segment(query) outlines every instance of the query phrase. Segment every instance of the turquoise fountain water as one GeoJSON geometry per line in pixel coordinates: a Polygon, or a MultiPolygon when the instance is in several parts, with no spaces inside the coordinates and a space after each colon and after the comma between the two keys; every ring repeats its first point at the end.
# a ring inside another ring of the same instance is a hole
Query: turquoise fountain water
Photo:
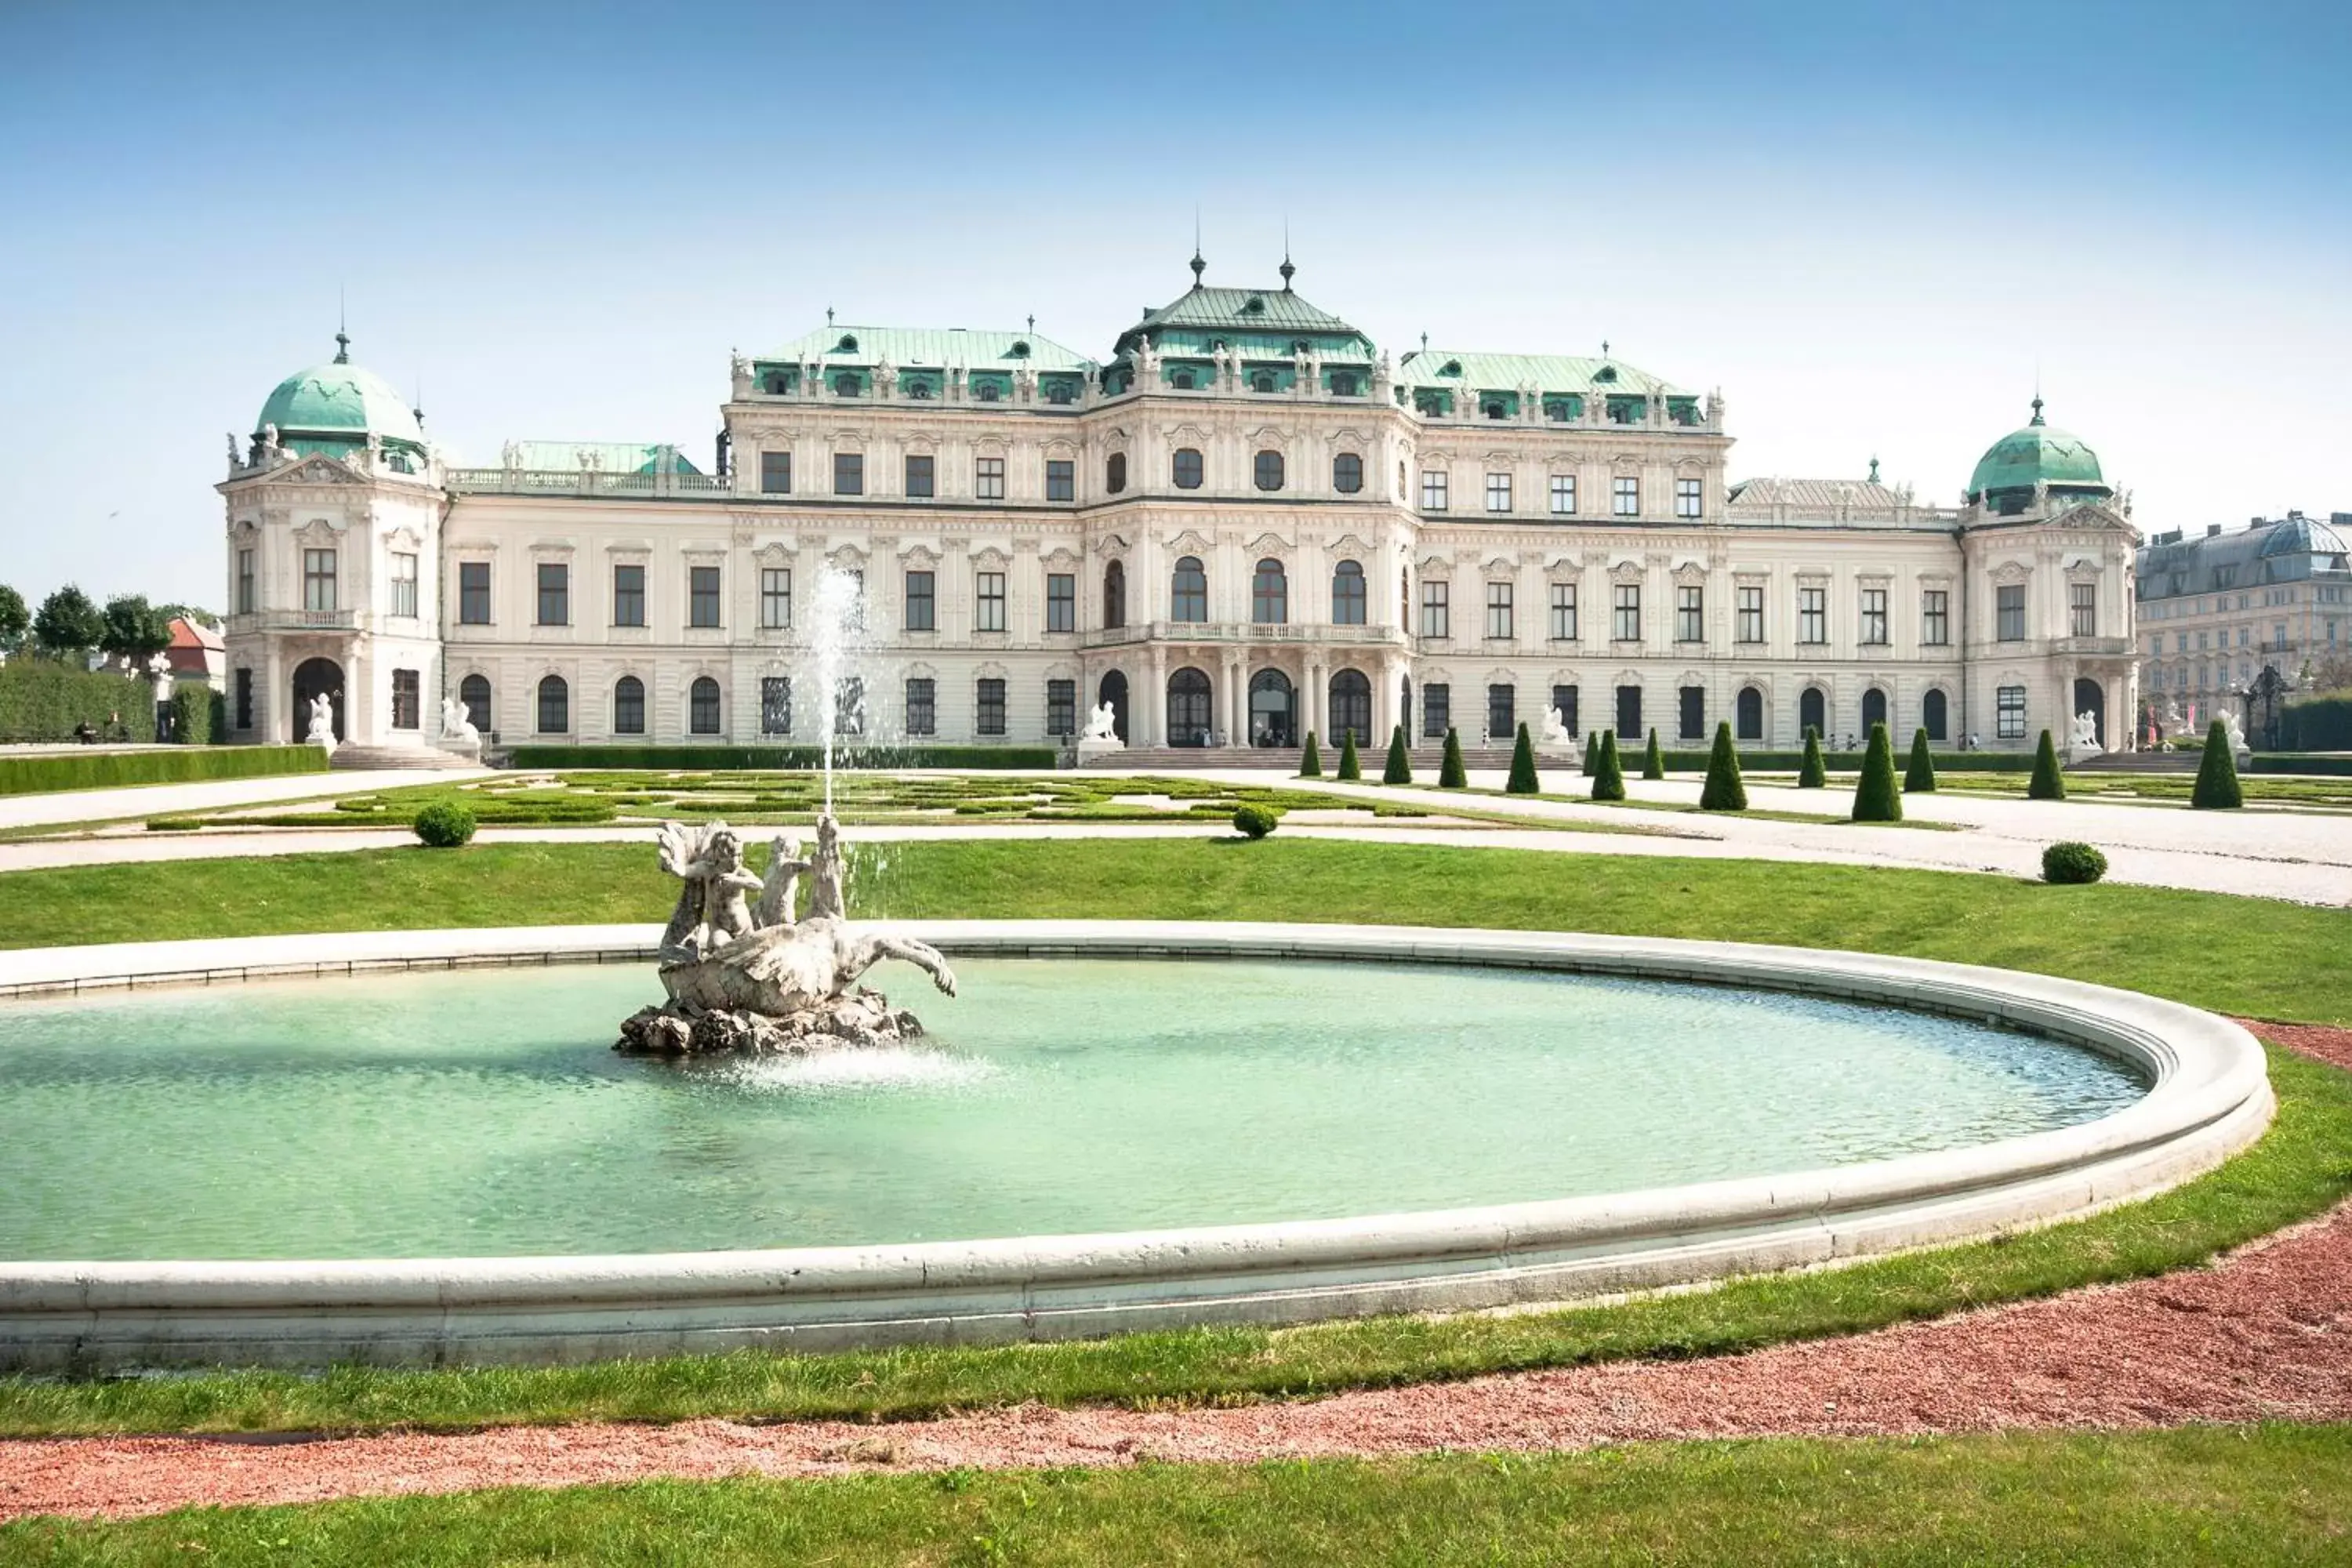
{"type": "Polygon", "coordinates": [[[1556,1197],[1808,1168],[1964,1145],[2091,1120],[2143,1092],[2131,1073],[2089,1051],[1952,1020],[1766,993],[1454,967],[1292,963],[1004,960],[961,963],[962,998],[926,1014],[934,1037],[919,1047],[680,1066],[614,1056],[610,1024],[656,991],[640,966],[428,973],[0,1005],[0,1256],[10,1258],[331,1258],[667,1250],[943,1239],[1331,1216],[1556,1197]]]}

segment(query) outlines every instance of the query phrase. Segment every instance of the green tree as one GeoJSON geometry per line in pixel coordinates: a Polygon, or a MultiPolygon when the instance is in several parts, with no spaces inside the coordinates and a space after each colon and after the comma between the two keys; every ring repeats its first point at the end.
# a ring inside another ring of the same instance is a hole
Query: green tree
{"type": "Polygon", "coordinates": [[[1520,721],[1517,726],[1506,793],[1516,795],[1534,795],[1539,793],[1540,786],[1530,733],[1526,721],[1520,721]]]}
{"type": "Polygon", "coordinates": [[[221,617],[201,607],[174,602],[155,605],[156,612],[166,623],[174,618],[186,620],[192,625],[199,625],[217,631],[221,626],[221,617]]]}
{"type": "Polygon", "coordinates": [[[1360,782],[1360,764],[1356,744],[1354,730],[1352,726],[1343,730],[1343,744],[1336,776],[1338,780],[1345,782],[1360,782]]]}
{"type": "Polygon", "coordinates": [[[1729,723],[1720,721],[1713,744],[1700,803],[1703,811],[1744,811],[1748,805],[1737,752],[1729,723]]]}
{"type": "Polygon", "coordinates": [[[2227,727],[2217,718],[2209,729],[2192,795],[2192,807],[2199,809],[2236,809],[2242,806],[2243,799],[2227,727]]]}
{"type": "Polygon", "coordinates": [[[1402,725],[1393,726],[1391,739],[1385,762],[1382,782],[1386,784],[1410,784],[1412,781],[1409,754],[1402,725]]]}
{"type": "Polygon", "coordinates": [[[1600,751],[1600,739],[1597,732],[1588,731],[1580,770],[1584,776],[1591,777],[1596,775],[1600,751]]]}
{"type": "Polygon", "coordinates": [[[1905,793],[1934,793],[1937,789],[1937,781],[1927,731],[1922,727],[1916,730],[1904,783],[1905,793]]]}
{"type": "Polygon", "coordinates": [[[1648,734],[1642,777],[1647,780],[1664,780],[1665,774],[1657,728],[1652,726],[1648,734]]]}
{"type": "Polygon", "coordinates": [[[1303,749],[1299,776],[1305,778],[1319,778],[1323,776],[1317,737],[1315,732],[1311,731],[1307,734],[1303,749]]]}
{"type": "Polygon", "coordinates": [[[1808,725],[1806,729],[1802,760],[1796,785],[1801,788],[1821,788],[1826,785],[1826,773],[1817,728],[1808,725]]]}
{"type": "Polygon", "coordinates": [[[1852,819],[1858,822],[1897,822],[1902,820],[1902,805],[1897,786],[1891,737],[1884,721],[1873,723],[1852,810],[1852,819]]]}
{"type": "Polygon", "coordinates": [[[60,656],[84,654],[100,646],[106,630],[102,616],[86,595],[74,584],[67,584],[51,593],[43,602],[32,623],[33,635],[43,651],[60,656]]]}
{"type": "Polygon", "coordinates": [[[2045,728],[2041,733],[2028,790],[2029,798],[2042,800],[2062,800],[2065,798],[2065,788],[2051,731],[2045,728]]]}
{"type": "Polygon", "coordinates": [[[1450,725],[1445,733],[1439,782],[1440,788],[1459,789],[1466,787],[1466,773],[1457,730],[1450,725]]]}
{"type": "Polygon", "coordinates": [[[1627,798],[1615,733],[1613,730],[1601,731],[1590,797],[1596,801],[1622,801],[1627,798]]]}
{"type": "Polygon", "coordinates": [[[30,630],[32,620],[30,610],[21,594],[12,586],[0,583],[0,654],[13,653],[22,647],[30,630]]]}
{"type": "Polygon", "coordinates": [[[133,668],[142,668],[148,659],[169,647],[171,636],[168,619],[142,595],[122,594],[109,600],[102,616],[103,627],[100,646],[105,653],[121,658],[133,668]]]}

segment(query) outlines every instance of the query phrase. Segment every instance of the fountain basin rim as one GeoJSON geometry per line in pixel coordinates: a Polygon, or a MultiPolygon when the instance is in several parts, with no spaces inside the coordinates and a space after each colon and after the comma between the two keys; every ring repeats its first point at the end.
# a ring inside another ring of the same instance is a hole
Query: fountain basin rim
{"type": "MultiPolygon", "coordinates": [[[[1360,1312],[1495,1306],[1685,1283],[1738,1272],[1836,1261],[2072,1216],[2163,1189],[2209,1168],[2259,1136],[2274,1108],[2260,1043],[2226,1018],[2136,993],[2012,971],[1865,953],[1676,939],[1433,928],[1204,921],[890,921],[953,956],[1282,958],[1512,967],[1775,990],[1942,1013],[2024,1028],[2105,1052],[2153,1080],[2146,1096],[2105,1118],[2023,1137],[1866,1163],[1610,1194],[1412,1213],[1092,1235],[692,1253],[340,1260],[0,1263],[0,1369],[45,1370],[203,1361],[541,1361],[768,1344],[810,1349],[895,1342],[1066,1337],[1188,1322],[1284,1321],[1360,1312]]],[[[633,925],[346,933],[0,952],[0,998],[306,975],[516,964],[650,961],[659,928],[633,925]]]]}

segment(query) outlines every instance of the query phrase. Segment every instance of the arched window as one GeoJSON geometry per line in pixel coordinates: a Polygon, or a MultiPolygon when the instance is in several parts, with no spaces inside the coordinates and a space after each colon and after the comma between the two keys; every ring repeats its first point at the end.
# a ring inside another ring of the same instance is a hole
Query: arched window
{"type": "Polygon", "coordinates": [[[1171,373],[1170,384],[1174,389],[1188,390],[1195,389],[1195,374],[1191,369],[1180,368],[1171,373]]]}
{"type": "Polygon", "coordinates": [[[1405,462],[1401,459],[1397,467],[1396,489],[1393,498],[1402,501],[1408,494],[1407,468],[1405,462]]]}
{"type": "Polygon", "coordinates": [[[1201,488],[1203,477],[1202,454],[1196,448],[1185,447],[1175,450],[1172,458],[1172,482],[1178,489],[1192,489],[1201,488]]]}
{"type": "Polygon", "coordinates": [[[1484,405],[1484,414],[1488,420],[1501,420],[1507,417],[1506,405],[1501,399],[1487,400],[1484,405]]]}
{"type": "Polygon", "coordinates": [[[543,734],[562,734],[570,730],[568,685],[560,676],[549,675],[540,682],[537,690],[537,731],[543,734]]]}
{"type": "Polygon", "coordinates": [[[1881,689],[1872,688],[1864,691],[1862,706],[1863,729],[1864,737],[1868,736],[1874,725],[1889,722],[1889,712],[1886,693],[1881,689]]]}
{"type": "Polygon", "coordinates": [[[1248,743],[1254,747],[1289,747],[1297,744],[1295,696],[1289,679],[1279,669],[1265,668],[1254,673],[1249,684],[1248,743]]]}
{"type": "Polygon", "coordinates": [[[1255,624],[1277,625],[1286,622],[1286,576],[1281,561],[1269,558],[1257,562],[1253,579],[1252,619],[1255,624]]]}
{"type": "Polygon", "coordinates": [[[492,688],[487,678],[478,674],[466,676],[459,685],[459,699],[466,710],[467,721],[486,734],[490,731],[492,715],[492,688]]]}
{"type": "Polygon", "coordinates": [[[1736,726],[1738,739],[1742,741],[1760,742],[1764,739],[1763,698],[1759,689],[1750,686],[1742,689],[1738,695],[1736,704],[1736,726]]]}
{"type": "Polygon", "coordinates": [[[907,395],[910,400],[931,400],[934,395],[931,384],[927,379],[914,378],[905,384],[907,395]]]}
{"type": "Polygon", "coordinates": [[[641,680],[633,676],[624,676],[615,684],[614,694],[614,732],[622,735],[643,735],[646,731],[645,693],[641,680]]]}
{"type": "Polygon", "coordinates": [[[1106,628],[1117,628],[1125,626],[1125,605],[1126,587],[1123,564],[1114,560],[1105,568],[1103,592],[1103,624],[1106,628]]]}
{"type": "Polygon", "coordinates": [[[1198,557],[1186,556],[1179,559],[1175,564],[1171,583],[1171,620],[1181,623],[1206,623],[1207,617],[1205,571],[1198,557]]]}
{"type": "Polygon", "coordinates": [[[1210,743],[1213,725],[1212,686],[1205,673],[1192,667],[1173,671],[1169,679],[1167,696],[1168,723],[1167,742],[1176,746],[1204,746],[1210,743]]]}
{"type": "Polygon", "coordinates": [[[1113,453],[1108,456],[1106,461],[1105,489],[1107,493],[1117,494],[1124,491],[1127,482],[1127,458],[1125,453],[1113,453]]]}
{"type": "Polygon", "coordinates": [[[719,682],[706,675],[694,680],[689,688],[689,731],[696,734],[717,734],[720,732],[720,690],[719,682]]]}
{"type": "Polygon", "coordinates": [[[1356,493],[1361,490],[1363,483],[1363,459],[1359,454],[1343,452],[1335,457],[1333,462],[1333,487],[1339,493],[1356,493]]]}
{"type": "Polygon", "coordinates": [[[1371,727],[1371,693],[1370,680],[1361,671],[1342,668],[1332,676],[1329,685],[1329,715],[1333,741],[1341,741],[1351,731],[1360,747],[1369,740],[1371,727]]]}
{"type": "Polygon", "coordinates": [[[860,386],[859,378],[853,373],[845,373],[835,377],[834,384],[836,395],[845,397],[854,397],[858,395],[860,386]]]}
{"type": "Polygon", "coordinates": [[[790,384],[788,376],[783,372],[771,372],[765,379],[765,391],[772,395],[782,395],[788,390],[790,384]]]}
{"type": "Polygon", "coordinates": [[[1048,384],[1046,390],[1047,401],[1054,405],[1067,405],[1073,402],[1074,395],[1073,389],[1069,384],[1058,381],[1048,384]]]}
{"type": "Polygon", "coordinates": [[[1822,738],[1825,746],[1829,743],[1826,714],[1827,710],[1825,693],[1819,687],[1808,687],[1801,696],[1800,704],[1801,731],[1807,728],[1822,738]]]}
{"type": "Polygon", "coordinates": [[[1252,391],[1258,393],[1272,393],[1277,390],[1277,379],[1274,372],[1262,370],[1251,374],[1252,391]]]}
{"type": "Polygon", "coordinates": [[[992,403],[1000,400],[1001,394],[999,384],[992,381],[982,381],[974,384],[973,391],[976,402],[992,403]]]}
{"type": "Polygon", "coordinates": [[[1267,449],[1258,451],[1255,458],[1254,475],[1256,488],[1265,491],[1276,491],[1284,487],[1284,459],[1278,451],[1267,449]]]}
{"type": "Polygon", "coordinates": [[[1338,396],[1353,396],[1358,395],[1359,389],[1358,378],[1350,372],[1333,372],[1329,377],[1331,393],[1338,396]]]}
{"type": "Polygon", "coordinates": [[[1948,716],[1946,694],[1939,689],[1931,689],[1924,694],[1922,710],[1922,724],[1931,742],[1945,742],[1948,739],[1948,716]]]}
{"type": "Polygon", "coordinates": [[[1367,584],[1363,567],[1354,560],[1342,560],[1335,568],[1332,585],[1332,620],[1335,625],[1362,626],[1367,622],[1367,584]]]}

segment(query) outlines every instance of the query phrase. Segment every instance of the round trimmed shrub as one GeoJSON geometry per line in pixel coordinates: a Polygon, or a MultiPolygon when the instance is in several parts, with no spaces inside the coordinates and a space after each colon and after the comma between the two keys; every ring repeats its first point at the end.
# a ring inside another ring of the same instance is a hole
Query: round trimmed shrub
{"type": "Polygon", "coordinates": [[[2073,841],[2063,841],[2049,845],[2042,855],[2042,874],[2044,881],[2054,884],[2088,884],[2099,881],[2107,868],[2107,859],[2099,849],[2087,844],[2073,841]]]}
{"type": "Polygon", "coordinates": [[[458,802],[445,801],[429,804],[419,810],[414,819],[413,829],[421,842],[429,847],[450,848],[465,846],[474,837],[477,826],[476,816],[469,806],[458,802]]]}
{"type": "Polygon", "coordinates": [[[1275,830],[1278,820],[1277,814],[1270,808],[1254,804],[1243,804],[1236,808],[1232,818],[1234,827],[1245,837],[1253,840],[1261,839],[1275,830]]]}

